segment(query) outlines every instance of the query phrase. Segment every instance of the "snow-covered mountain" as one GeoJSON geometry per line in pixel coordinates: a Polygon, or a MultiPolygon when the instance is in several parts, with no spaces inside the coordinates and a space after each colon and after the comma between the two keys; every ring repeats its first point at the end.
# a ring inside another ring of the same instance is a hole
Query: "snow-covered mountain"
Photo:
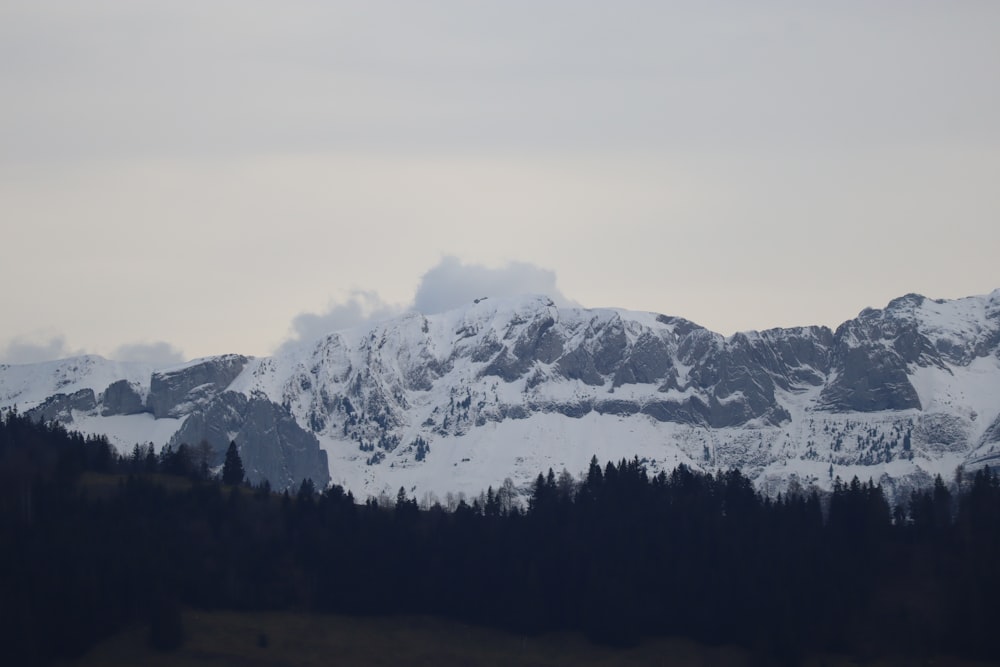
{"type": "Polygon", "coordinates": [[[739,467],[767,491],[779,491],[792,483],[830,486],[835,477],[880,480],[890,493],[929,482],[937,472],[949,477],[957,467],[1000,462],[1000,289],[988,295],[945,301],[911,294],[894,300],[883,310],[868,309],[836,329],[809,327],[739,333],[727,338],[681,318],[615,309],[557,308],[548,298],[480,299],[464,308],[429,316],[413,313],[368,327],[332,333],[321,339],[287,346],[271,357],[220,356],[159,369],[89,356],[39,364],[0,367],[0,406],[15,405],[43,419],[56,419],[85,432],[107,433],[123,451],[138,443],[210,443],[219,463],[229,441],[236,439],[251,479],[269,479],[275,487],[295,486],[303,478],[343,484],[360,496],[404,488],[413,493],[478,492],[509,477],[520,486],[550,467],[581,472],[594,454],[602,460],[639,456],[655,471],[684,463],[705,470],[739,467]]]}

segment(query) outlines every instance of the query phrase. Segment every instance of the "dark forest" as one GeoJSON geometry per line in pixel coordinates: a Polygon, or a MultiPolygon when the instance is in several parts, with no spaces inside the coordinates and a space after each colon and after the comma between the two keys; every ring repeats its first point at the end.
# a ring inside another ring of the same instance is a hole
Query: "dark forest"
{"type": "Polygon", "coordinates": [[[56,425],[38,424],[11,410],[0,419],[0,639],[9,664],[40,664],[81,655],[95,643],[138,621],[149,625],[151,646],[167,651],[183,642],[180,609],[293,610],[360,615],[409,613],[437,615],[520,633],[577,630],[601,645],[630,646],[649,636],[682,636],[706,643],[742,645],[771,662],[795,664],[802,656],[822,651],[867,656],[925,656],[945,654],[992,660],[1000,658],[993,632],[1000,618],[1000,483],[987,468],[918,493],[901,506],[890,508],[879,486],[853,479],[825,495],[807,491],[766,498],[737,469],[711,476],[684,467],[651,476],[639,459],[601,464],[595,459],[581,479],[540,473],[523,508],[494,490],[449,512],[439,506],[421,510],[402,488],[393,504],[359,503],[339,486],[320,491],[306,480],[294,494],[244,486],[235,447],[221,476],[213,478],[195,446],[157,453],[139,446],[123,457],[102,437],[85,437],[56,425]]]}

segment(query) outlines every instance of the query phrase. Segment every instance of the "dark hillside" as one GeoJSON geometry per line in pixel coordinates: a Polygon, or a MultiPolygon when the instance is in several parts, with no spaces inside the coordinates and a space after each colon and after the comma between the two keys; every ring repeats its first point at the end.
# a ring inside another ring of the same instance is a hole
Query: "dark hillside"
{"type": "Polygon", "coordinates": [[[757,657],[788,664],[819,653],[920,658],[942,654],[997,660],[994,636],[1000,592],[1000,484],[990,471],[980,471],[953,491],[941,481],[903,507],[889,508],[879,487],[852,479],[823,501],[815,494],[763,498],[739,471],[704,476],[684,468],[650,477],[640,460],[592,465],[582,480],[550,472],[537,478],[525,511],[491,489],[472,505],[422,511],[401,489],[394,505],[360,504],[336,485],[320,493],[307,481],[294,495],[219,483],[185,446],[156,455],[139,447],[129,457],[117,457],[104,439],[89,439],[9,413],[0,422],[0,578],[0,640],[19,665],[80,656],[97,642],[141,620],[149,625],[149,642],[163,651],[177,648],[187,639],[181,609],[288,610],[355,615],[432,615],[527,635],[575,630],[601,645],[626,647],[654,637],[685,637],[706,645],[738,645],[757,657]]]}

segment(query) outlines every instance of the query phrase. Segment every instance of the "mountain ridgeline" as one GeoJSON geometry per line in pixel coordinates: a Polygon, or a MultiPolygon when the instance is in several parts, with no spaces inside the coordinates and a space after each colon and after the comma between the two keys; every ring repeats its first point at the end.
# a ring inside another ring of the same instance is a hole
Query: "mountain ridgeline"
{"type": "Polygon", "coordinates": [[[832,488],[835,477],[875,479],[890,497],[930,484],[935,474],[951,475],[957,466],[979,467],[1000,458],[1000,292],[948,301],[907,294],[881,310],[867,309],[834,330],[818,326],[738,333],[727,338],[682,318],[613,309],[558,308],[547,298],[481,299],[465,307],[437,315],[408,314],[392,320],[287,345],[270,357],[219,356],[164,369],[112,362],[92,356],[25,366],[0,366],[0,407],[15,404],[37,419],[64,423],[85,432],[105,433],[124,451],[138,440],[164,445],[208,443],[218,467],[231,440],[237,443],[251,481],[268,480],[274,488],[295,488],[306,477],[322,487],[334,480],[362,496],[403,487],[414,492],[478,491],[509,476],[524,487],[541,468],[584,470],[592,454],[606,460],[637,455],[655,471],[683,464],[706,472],[739,468],[763,491],[782,491],[793,483],[832,488]]]}

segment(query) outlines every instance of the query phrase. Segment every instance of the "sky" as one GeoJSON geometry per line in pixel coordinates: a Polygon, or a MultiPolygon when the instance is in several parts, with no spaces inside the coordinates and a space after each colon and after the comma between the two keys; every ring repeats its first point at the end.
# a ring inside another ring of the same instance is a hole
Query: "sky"
{"type": "Polygon", "coordinates": [[[682,316],[726,335],[742,330],[841,322],[910,291],[941,299],[983,294],[1000,287],[1000,2],[960,0],[735,1],[455,0],[198,0],[1,1],[0,12],[0,362],[23,363],[84,353],[163,363],[228,352],[267,355],[284,343],[412,310],[437,313],[477,297],[539,291],[567,305],[647,310],[682,316]]]}

